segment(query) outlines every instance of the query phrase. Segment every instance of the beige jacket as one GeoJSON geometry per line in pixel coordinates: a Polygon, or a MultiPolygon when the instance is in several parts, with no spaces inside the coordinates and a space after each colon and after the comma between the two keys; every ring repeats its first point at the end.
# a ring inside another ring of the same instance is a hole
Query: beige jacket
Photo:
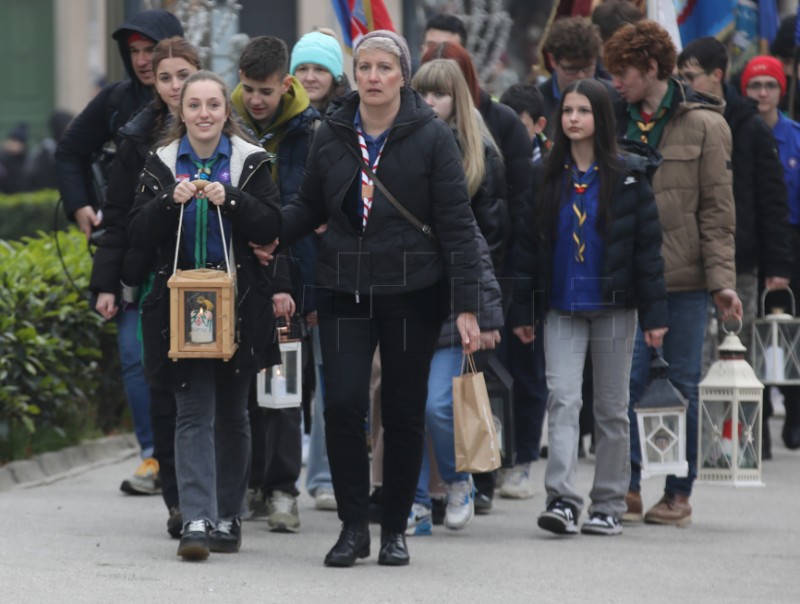
{"type": "Polygon", "coordinates": [[[712,292],[724,288],[735,289],[735,208],[733,199],[731,162],[732,138],[728,125],[723,116],[724,101],[716,97],[698,94],[677,84],[674,100],[682,99],[665,126],[658,149],[663,157],[663,163],[655,173],[652,184],[663,230],[664,275],[667,291],[673,292],[706,289],[712,292]]]}

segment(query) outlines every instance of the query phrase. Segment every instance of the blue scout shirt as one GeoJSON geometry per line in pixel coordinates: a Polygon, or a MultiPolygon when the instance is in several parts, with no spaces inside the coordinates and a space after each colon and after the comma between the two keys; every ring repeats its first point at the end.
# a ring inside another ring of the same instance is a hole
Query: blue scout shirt
{"type": "Polygon", "coordinates": [[[784,177],[788,194],[789,220],[792,225],[800,225],[800,124],[779,113],[778,121],[772,130],[777,143],[779,153],[784,169],[784,177]]]}
{"type": "MultiPolygon", "coordinates": [[[[179,145],[176,169],[176,181],[200,179],[199,169],[194,162],[205,163],[209,158],[202,160],[196,155],[189,142],[188,138],[185,134],[179,145]]],[[[209,202],[208,210],[207,263],[217,265],[223,262],[225,258],[220,231],[219,219],[216,207],[209,202]]],[[[223,135],[220,140],[211,158],[219,156],[211,168],[211,174],[207,176],[209,181],[230,184],[230,166],[231,146],[229,138],[223,135]]],[[[181,248],[186,257],[194,260],[195,252],[195,247],[197,215],[197,203],[194,199],[184,208],[183,231],[181,238],[181,248]]],[[[225,231],[225,241],[229,246],[231,239],[231,223],[223,217],[223,223],[225,231]]]]}
{"type": "Polygon", "coordinates": [[[599,310],[605,307],[602,303],[602,280],[604,245],[602,235],[597,231],[600,178],[592,178],[583,195],[584,208],[587,216],[583,228],[583,238],[585,242],[584,262],[577,262],[576,257],[576,246],[573,236],[575,221],[573,202],[578,194],[573,188],[569,172],[565,174],[566,200],[559,212],[555,239],[553,247],[552,264],[551,306],[556,309],[568,312],[599,310]]]}

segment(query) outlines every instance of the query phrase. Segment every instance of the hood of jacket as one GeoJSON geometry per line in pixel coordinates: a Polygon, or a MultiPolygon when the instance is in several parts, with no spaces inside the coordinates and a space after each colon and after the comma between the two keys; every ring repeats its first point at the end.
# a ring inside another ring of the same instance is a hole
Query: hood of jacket
{"type": "Polygon", "coordinates": [[[119,134],[121,139],[129,140],[138,145],[142,145],[151,146],[151,140],[158,115],[158,110],[155,104],[151,102],[146,105],[143,109],[130,118],[128,122],[120,129],[119,134]]]}
{"type": "Polygon", "coordinates": [[[732,131],[742,122],[750,118],[758,113],[756,101],[747,97],[740,95],[732,85],[725,83],[724,88],[725,105],[724,116],[732,131]]]}
{"type": "Polygon", "coordinates": [[[112,34],[112,38],[117,41],[121,58],[127,73],[137,91],[147,88],[139,80],[134,71],[127,42],[129,35],[135,31],[157,42],[173,36],[184,36],[184,30],[178,18],[171,12],[159,9],[157,10],[146,10],[134,16],[120,25],[112,34]]]}
{"type": "Polygon", "coordinates": [[[661,154],[658,150],[643,142],[631,139],[619,139],[618,144],[622,152],[623,158],[629,171],[644,173],[650,181],[656,169],[661,165],[663,158],[661,154]]]}
{"type": "Polygon", "coordinates": [[[243,101],[242,87],[241,83],[237,84],[231,95],[231,103],[243,126],[252,133],[255,138],[260,141],[267,134],[279,135],[273,138],[281,139],[280,135],[293,119],[301,115],[310,105],[308,94],[300,83],[294,76],[291,76],[291,84],[289,90],[283,94],[278,110],[278,114],[268,126],[262,129],[252,119],[246,109],[243,101]]]}
{"type": "Polygon", "coordinates": [[[724,115],[726,104],[726,100],[711,94],[703,93],[686,86],[676,78],[671,78],[675,85],[673,101],[673,106],[676,111],[683,111],[697,109],[704,109],[711,110],[724,115]]]}

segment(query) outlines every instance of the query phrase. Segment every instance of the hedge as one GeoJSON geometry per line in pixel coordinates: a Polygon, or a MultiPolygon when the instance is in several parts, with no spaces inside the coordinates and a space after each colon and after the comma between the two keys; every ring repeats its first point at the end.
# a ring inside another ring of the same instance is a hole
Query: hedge
{"type": "Polygon", "coordinates": [[[59,229],[66,229],[67,222],[61,206],[56,207],[59,199],[59,193],[55,190],[46,189],[39,191],[5,195],[0,194],[0,209],[3,219],[0,223],[0,239],[7,240],[19,240],[25,236],[33,236],[40,231],[49,232],[53,231],[56,218],[59,229]]]}
{"type": "Polygon", "coordinates": [[[21,241],[0,241],[0,265],[4,267],[0,279],[0,463],[75,443],[101,429],[108,429],[107,420],[98,415],[99,408],[124,408],[114,323],[106,323],[89,306],[86,291],[92,262],[86,248],[86,240],[74,227],[67,232],[58,232],[58,247],[52,233],[40,233],[35,237],[22,237],[21,241]],[[78,290],[73,288],[59,260],[60,253],[78,290]]]}

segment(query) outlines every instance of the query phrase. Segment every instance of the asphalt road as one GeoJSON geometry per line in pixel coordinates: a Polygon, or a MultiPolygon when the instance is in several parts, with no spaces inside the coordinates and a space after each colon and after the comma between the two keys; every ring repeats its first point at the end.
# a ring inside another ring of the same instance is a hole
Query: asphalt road
{"type": "MultiPolygon", "coordinates": [[[[627,524],[621,537],[557,537],[536,528],[536,518],[544,505],[543,486],[531,501],[496,500],[492,514],[476,518],[466,530],[457,533],[437,526],[432,537],[409,538],[411,565],[402,569],[377,566],[378,527],[373,527],[373,556],[350,569],[326,569],[321,561],[340,530],[336,513],[313,510],[313,501],[305,492],[300,497],[302,532],[293,535],[269,533],[265,521],[245,522],[243,551],[235,555],[214,555],[205,563],[182,562],[176,555],[177,544],[165,531],[166,511],[159,497],[130,497],[118,491],[119,482],[137,467],[134,457],[78,472],[48,484],[18,486],[0,494],[0,599],[1,603],[247,602],[270,603],[389,602],[684,603],[800,603],[800,451],[790,452],[776,441],[772,460],[764,462],[764,488],[697,485],[691,501],[694,509],[693,525],[685,529],[627,524]]],[[[646,507],[660,498],[663,479],[646,480],[643,491],[646,507]]],[[[580,463],[579,478],[584,494],[589,491],[593,468],[591,456],[580,463]]],[[[536,483],[542,485],[544,461],[535,465],[536,483]]],[[[780,424],[773,421],[773,434],[779,434],[780,424]]]]}

